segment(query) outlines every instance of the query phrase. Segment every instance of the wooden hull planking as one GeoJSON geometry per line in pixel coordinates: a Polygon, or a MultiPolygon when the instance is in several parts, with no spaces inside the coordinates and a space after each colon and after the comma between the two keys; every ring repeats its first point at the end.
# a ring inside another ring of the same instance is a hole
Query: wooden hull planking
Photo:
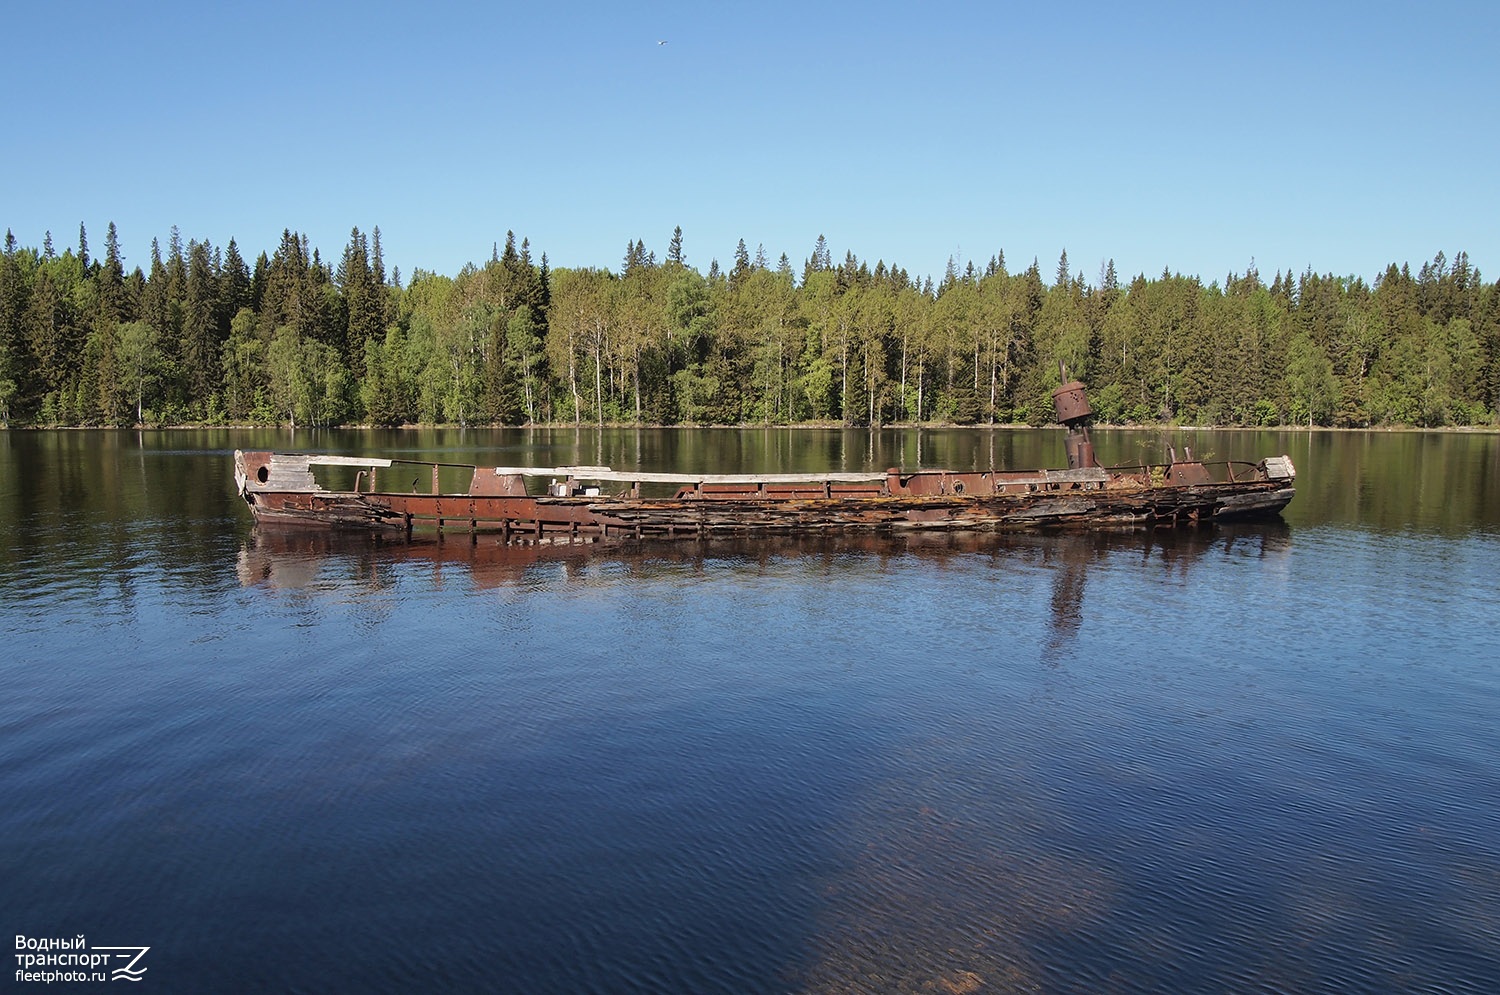
{"type": "Polygon", "coordinates": [[[467,492],[437,492],[441,464],[430,464],[433,490],[425,493],[360,488],[360,482],[401,461],[237,451],[236,481],[257,522],[280,525],[382,530],[493,533],[515,542],[576,541],[619,538],[679,538],[835,532],[892,532],[914,530],[993,531],[1037,529],[1162,528],[1278,514],[1294,496],[1294,471],[1285,456],[1249,463],[1202,464],[1191,460],[1154,467],[1007,472],[922,471],[915,473],[729,476],[633,473],[600,467],[520,468],[461,467],[473,473],[467,492]],[[354,489],[325,490],[312,478],[312,466],[362,467],[354,489]],[[640,497],[642,483],[683,483],[673,497],[640,497]],[[525,476],[552,476],[545,495],[527,493],[525,476]],[[608,483],[626,483],[616,494],[602,493],[608,483]]]}

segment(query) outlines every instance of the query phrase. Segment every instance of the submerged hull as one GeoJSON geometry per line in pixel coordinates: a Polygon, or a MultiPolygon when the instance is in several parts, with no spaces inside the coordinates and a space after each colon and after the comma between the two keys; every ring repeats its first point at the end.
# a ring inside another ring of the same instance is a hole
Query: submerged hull
{"type": "Polygon", "coordinates": [[[1255,463],[1205,464],[1190,460],[1153,467],[1112,468],[1082,467],[1069,470],[836,474],[809,477],[680,475],[621,472],[602,467],[496,468],[431,465],[432,488],[422,493],[380,489],[376,480],[399,461],[257,452],[235,453],[237,488],[258,522],[289,526],[498,534],[509,542],[542,542],[629,538],[680,538],[832,532],[983,531],[1176,527],[1279,514],[1293,497],[1295,473],[1287,457],[1274,457],[1255,463]],[[313,478],[312,467],[357,469],[353,487],[326,489],[313,478]],[[468,490],[443,492],[437,487],[441,474],[457,469],[472,473],[468,490]],[[675,494],[659,497],[641,496],[642,484],[679,484],[675,494]],[[552,477],[544,489],[527,478],[552,477]]]}

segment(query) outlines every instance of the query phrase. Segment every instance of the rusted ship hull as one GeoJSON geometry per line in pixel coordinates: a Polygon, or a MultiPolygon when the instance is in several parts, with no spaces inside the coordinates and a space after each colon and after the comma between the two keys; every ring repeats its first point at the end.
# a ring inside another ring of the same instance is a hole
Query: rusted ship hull
{"type": "Polygon", "coordinates": [[[625,538],[679,538],[832,532],[989,531],[1040,529],[1163,528],[1279,514],[1294,495],[1295,470],[1287,457],[1205,463],[1187,456],[1154,466],[1103,468],[1096,461],[1085,425],[1091,413],[1081,384],[1074,382],[1053,392],[1060,422],[1068,427],[1068,469],[958,472],[934,470],[788,475],[675,474],[611,470],[607,467],[516,468],[414,463],[389,459],[254,452],[235,452],[236,486],[258,522],[281,525],[411,531],[497,533],[507,541],[538,542],[625,538]],[[353,475],[352,485],[327,489],[314,477],[314,467],[353,475]],[[421,486],[425,471],[419,470],[408,491],[380,487],[382,481],[407,478],[413,465],[430,469],[430,487],[421,486]],[[465,474],[466,489],[443,491],[442,479],[465,474]],[[645,496],[642,487],[675,486],[668,496],[645,496]]]}
{"type": "Polygon", "coordinates": [[[745,478],[742,482],[684,485],[673,497],[639,497],[639,481],[611,496],[588,493],[582,482],[602,476],[601,471],[557,468],[563,482],[549,484],[550,495],[477,493],[502,480],[504,489],[519,489],[519,476],[494,468],[475,468],[468,493],[413,493],[377,490],[323,490],[311,482],[311,468],[321,458],[267,453],[235,453],[240,492],[259,523],[409,531],[416,529],[500,534],[518,541],[594,538],[672,538],[841,531],[1074,529],[1172,527],[1280,513],[1295,494],[1290,463],[1281,457],[1255,464],[1221,464],[1234,479],[1213,479],[1208,465],[1190,464],[1195,483],[1155,483],[1153,479],[1186,474],[1185,464],[1131,471],[1044,471],[1033,474],[924,472],[915,474],[888,473],[884,479],[860,483],[832,480],[787,484],[745,478]],[[308,476],[289,486],[285,478],[308,476]]]}

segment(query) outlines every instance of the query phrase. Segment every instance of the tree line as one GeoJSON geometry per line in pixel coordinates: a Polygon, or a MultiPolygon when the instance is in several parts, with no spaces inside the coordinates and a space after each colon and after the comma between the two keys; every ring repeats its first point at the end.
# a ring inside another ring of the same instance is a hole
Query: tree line
{"type": "Polygon", "coordinates": [[[91,255],[82,225],[76,247],[21,248],[8,230],[0,263],[0,422],[12,426],[126,426],[138,424],[739,424],[1042,423],[1061,367],[1088,384],[1097,414],[1104,422],[1221,425],[1493,425],[1500,414],[1500,284],[1485,284],[1464,252],[1411,267],[1392,263],[1376,280],[1279,270],[1268,285],[1254,267],[1211,283],[1168,271],[1121,281],[1111,260],[1091,283],[1062,256],[1049,283],[1035,263],[1011,273],[1001,252],[981,268],[952,261],[940,282],[913,278],[901,267],[832,256],[821,235],[800,269],[739,243],[727,271],[714,260],[705,273],[687,263],[679,227],[660,260],[640,239],[628,243],[619,268],[552,268],[511,232],[483,266],[467,265],[455,275],[385,272],[378,227],[368,235],[355,228],[336,265],[289,229],[274,252],[247,263],[233,239],[222,249],[172,231],[166,251],[153,239],[148,267],[126,270],[113,223],[101,259],[91,255]]]}

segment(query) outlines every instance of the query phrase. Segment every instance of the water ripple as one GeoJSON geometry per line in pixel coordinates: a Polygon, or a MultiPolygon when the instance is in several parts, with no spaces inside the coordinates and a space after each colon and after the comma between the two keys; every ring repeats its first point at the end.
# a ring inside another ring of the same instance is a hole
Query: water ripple
{"type": "Polygon", "coordinates": [[[0,841],[27,935],[140,936],[164,957],[151,970],[211,987],[268,989],[832,992],[1485,990],[1500,971],[1500,762],[1496,537],[1478,532],[1444,539],[1330,524],[1169,537],[987,537],[957,544],[868,543],[509,555],[292,539],[279,546],[233,532],[178,549],[152,516],[94,542],[58,530],[9,560],[5,578],[0,841]]]}

